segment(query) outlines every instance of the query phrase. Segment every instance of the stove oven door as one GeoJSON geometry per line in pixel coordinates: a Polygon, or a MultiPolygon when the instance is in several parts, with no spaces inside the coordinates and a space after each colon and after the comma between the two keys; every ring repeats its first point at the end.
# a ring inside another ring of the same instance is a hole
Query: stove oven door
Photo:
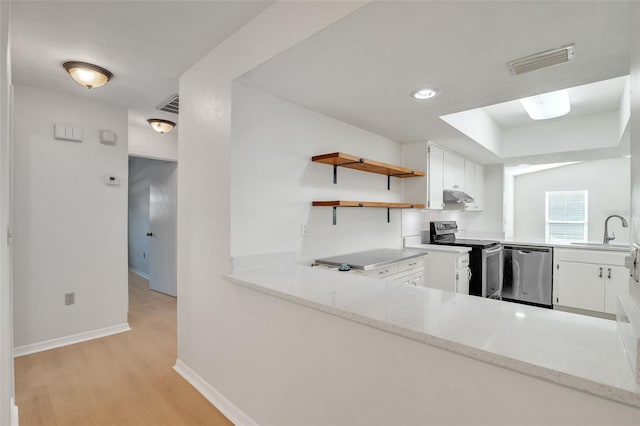
{"type": "Polygon", "coordinates": [[[503,279],[503,266],[504,262],[503,255],[503,249],[501,245],[498,246],[482,250],[482,270],[483,278],[482,297],[501,299],[502,295],[503,279]]]}

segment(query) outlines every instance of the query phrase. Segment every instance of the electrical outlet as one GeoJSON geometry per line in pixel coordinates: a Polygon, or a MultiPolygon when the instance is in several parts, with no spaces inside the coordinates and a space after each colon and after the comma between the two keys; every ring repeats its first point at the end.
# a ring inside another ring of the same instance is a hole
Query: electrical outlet
{"type": "Polygon", "coordinates": [[[308,235],[307,224],[308,223],[302,222],[301,223],[301,235],[302,237],[306,237],[308,235]]]}
{"type": "Polygon", "coordinates": [[[69,293],[65,293],[65,305],[71,305],[75,304],[75,293],[73,292],[69,293]]]}

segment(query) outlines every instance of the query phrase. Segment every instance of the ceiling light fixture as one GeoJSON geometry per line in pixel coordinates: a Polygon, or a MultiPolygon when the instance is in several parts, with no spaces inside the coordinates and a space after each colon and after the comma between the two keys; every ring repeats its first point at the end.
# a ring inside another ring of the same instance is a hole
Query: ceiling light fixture
{"type": "Polygon", "coordinates": [[[63,66],[65,69],[76,82],[89,89],[102,86],[108,82],[114,75],[106,69],[96,65],[88,63],[76,61],[64,62],[63,66]]]}
{"type": "Polygon", "coordinates": [[[418,100],[423,100],[430,99],[439,95],[441,91],[435,88],[423,88],[414,91],[411,93],[411,97],[418,100]]]}
{"type": "Polygon", "coordinates": [[[151,127],[156,131],[161,134],[167,133],[173,130],[176,125],[175,122],[163,119],[156,118],[152,118],[147,120],[151,127]]]}
{"type": "Polygon", "coordinates": [[[567,90],[561,90],[530,97],[519,100],[532,120],[541,120],[559,117],[565,115],[570,112],[571,108],[569,97],[567,90]]]}

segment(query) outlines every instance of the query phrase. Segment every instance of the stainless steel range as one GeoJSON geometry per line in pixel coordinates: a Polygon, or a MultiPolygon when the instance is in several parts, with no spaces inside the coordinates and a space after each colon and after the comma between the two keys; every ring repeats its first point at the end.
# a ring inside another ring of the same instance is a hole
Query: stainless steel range
{"type": "Polygon", "coordinates": [[[458,239],[454,236],[458,229],[456,221],[435,221],[430,223],[430,232],[422,231],[422,243],[444,245],[471,247],[470,260],[471,278],[469,286],[469,295],[501,299],[503,280],[503,250],[500,242],[490,240],[458,239]]]}

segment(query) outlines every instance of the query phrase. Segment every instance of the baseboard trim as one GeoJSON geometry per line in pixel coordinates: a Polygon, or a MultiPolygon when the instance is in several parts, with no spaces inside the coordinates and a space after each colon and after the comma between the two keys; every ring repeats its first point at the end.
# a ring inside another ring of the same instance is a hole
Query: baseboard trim
{"type": "Polygon", "coordinates": [[[11,426],[19,426],[19,413],[17,405],[15,403],[15,398],[11,397],[11,426]]]}
{"type": "Polygon", "coordinates": [[[128,323],[125,323],[117,325],[103,328],[71,335],[35,343],[16,347],[14,349],[14,357],[18,357],[56,348],[95,339],[123,332],[130,331],[131,329],[128,323]]]}
{"type": "Polygon", "coordinates": [[[129,265],[128,270],[139,276],[144,278],[148,280],[150,279],[149,274],[143,272],[136,268],[130,266],[129,265]]]}
{"type": "Polygon", "coordinates": [[[179,374],[197,390],[213,405],[232,422],[235,426],[259,426],[257,423],[230,401],[183,362],[179,359],[177,359],[173,369],[179,374]]]}

